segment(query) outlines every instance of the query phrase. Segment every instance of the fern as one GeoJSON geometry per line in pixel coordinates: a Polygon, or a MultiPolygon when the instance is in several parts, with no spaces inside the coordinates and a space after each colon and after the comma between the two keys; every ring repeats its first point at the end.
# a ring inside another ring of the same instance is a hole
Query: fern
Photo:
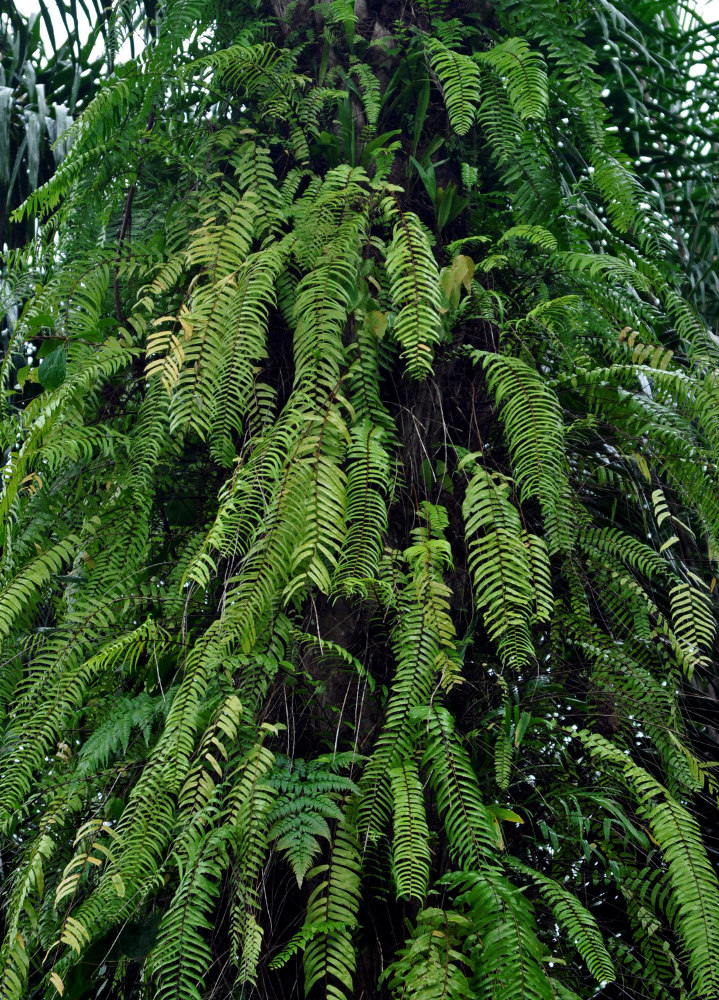
{"type": "Polygon", "coordinates": [[[382,431],[365,421],[354,426],[351,431],[351,442],[348,455],[347,494],[347,531],[335,576],[336,586],[344,589],[352,578],[370,578],[376,575],[387,522],[387,511],[385,493],[389,461],[387,453],[382,443],[382,431]]]}
{"type": "Polygon", "coordinates": [[[464,135],[470,130],[480,93],[480,74],[472,59],[446,46],[438,38],[428,38],[425,42],[429,56],[430,64],[441,84],[450,122],[457,135],[464,135]]]}
{"type": "Polygon", "coordinates": [[[344,796],[357,790],[352,781],[337,774],[330,759],[320,759],[306,763],[301,760],[285,761],[284,775],[277,766],[269,783],[279,792],[269,817],[270,826],[268,837],[276,843],[276,849],[282,851],[300,886],[320,850],[319,838],[332,839],[328,820],[341,820],[343,814],[337,802],[344,796]]]}
{"type": "Polygon", "coordinates": [[[470,868],[481,866],[488,859],[492,859],[499,845],[496,833],[477,786],[477,781],[466,752],[454,735],[452,721],[445,709],[433,707],[428,710],[422,708],[415,710],[414,717],[426,726],[427,744],[422,765],[427,768],[439,810],[442,816],[453,858],[460,867],[470,868]]]}
{"type": "Polygon", "coordinates": [[[15,222],[0,227],[6,251],[0,282],[2,492],[0,496],[0,846],[4,906],[0,993],[12,1000],[53,996],[174,997],[310,995],[587,1000],[614,980],[628,996],[719,998],[717,880],[710,851],[716,734],[709,714],[716,685],[716,566],[719,539],[715,217],[707,157],[717,112],[712,71],[717,41],[691,12],[681,24],[670,4],[651,23],[645,6],[499,0],[488,9],[428,0],[370,11],[363,2],[223,4],[170,0],[152,10],[127,0],[110,14],[88,0],[94,36],[53,52],[18,10],[0,21],[0,174],[15,222]],[[104,82],[93,49],[102,34],[112,75],[104,82]],[[707,65],[687,105],[688,68],[707,65]],[[124,62],[118,44],[131,35],[143,44],[124,62]],[[44,151],[43,126],[60,141],[44,151]]]}
{"type": "Polygon", "coordinates": [[[316,928],[304,952],[305,991],[309,992],[316,983],[321,983],[325,994],[332,1000],[342,1000],[352,993],[356,959],[352,938],[358,924],[357,911],[359,900],[360,868],[359,849],[354,828],[352,800],[350,800],[337,827],[333,838],[329,863],[319,866],[310,873],[321,879],[313,887],[307,906],[306,926],[316,928]]]}
{"type": "Polygon", "coordinates": [[[399,211],[393,201],[387,200],[385,210],[390,219],[398,217],[394,229],[392,242],[388,249],[385,264],[390,281],[390,295],[397,313],[392,326],[393,333],[403,350],[410,376],[420,378],[432,370],[432,351],[440,336],[441,328],[440,314],[441,302],[438,270],[432,253],[428,235],[416,215],[399,211]]]}
{"type": "Polygon", "coordinates": [[[512,861],[512,866],[535,882],[558,923],[575,945],[585,962],[592,976],[600,982],[611,982],[616,978],[611,958],[607,952],[601,933],[593,916],[570,891],[555,881],[530,869],[523,864],[512,861]]]}
{"type": "Polygon", "coordinates": [[[191,841],[185,841],[176,893],[160,925],[157,944],[154,950],[150,968],[154,976],[156,995],[163,998],[180,996],[200,997],[211,952],[203,932],[213,929],[209,918],[217,896],[222,869],[221,842],[217,836],[202,836],[198,831],[191,841]]]}
{"type": "Polygon", "coordinates": [[[483,358],[489,387],[498,406],[511,454],[514,471],[520,486],[522,498],[534,496],[539,500],[547,525],[547,530],[552,547],[568,548],[571,544],[572,529],[562,505],[562,490],[564,479],[562,464],[562,450],[563,424],[557,400],[533,370],[519,360],[489,355],[483,358]]]}
{"type": "Polygon", "coordinates": [[[526,40],[521,38],[509,38],[497,44],[485,52],[479,53],[474,57],[480,66],[487,66],[504,80],[511,105],[521,119],[542,119],[546,114],[549,96],[549,90],[545,67],[541,54],[531,50],[526,40]]]}
{"type": "Polygon", "coordinates": [[[394,630],[395,647],[397,652],[397,670],[392,690],[386,707],[384,725],[373,753],[362,775],[359,811],[359,827],[365,842],[378,836],[388,822],[392,806],[388,772],[393,764],[410,755],[413,731],[411,716],[413,709],[429,701],[433,684],[439,683],[439,672],[443,665],[442,650],[453,646],[454,627],[447,611],[448,589],[442,580],[441,572],[451,557],[442,535],[447,523],[445,511],[427,506],[425,510],[429,522],[427,527],[415,529],[415,544],[405,552],[413,575],[406,580],[399,610],[400,618],[394,630]]]}
{"type": "Polygon", "coordinates": [[[243,763],[240,780],[235,784],[229,802],[229,819],[237,829],[236,854],[239,862],[234,874],[231,922],[231,938],[234,962],[238,965],[238,980],[243,983],[255,981],[263,934],[263,930],[257,918],[259,908],[259,883],[261,871],[269,845],[268,823],[276,792],[266,777],[274,762],[274,755],[263,745],[262,738],[252,749],[243,763]]]}
{"type": "Polygon", "coordinates": [[[478,938],[474,960],[472,987],[491,995],[499,990],[508,998],[534,998],[544,1000],[552,996],[551,987],[543,967],[544,949],[537,936],[531,905],[517,888],[511,885],[499,871],[489,869],[481,872],[447,876],[444,882],[460,893],[455,897],[455,905],[465,910],[478,938]]]}
{"type": "Polygon", "coordinates": [[[511,664],[525,663],[533,657],[534,650],[529,629],[534,617],[535,602],[530,546],[525,543],[518,512],[508,497],[509,484],[491,476],[481,466],[477,466],[467,488],[464,504],[466,531],[469,538],[483,528],[484,536],[472,540],[470,550],[470,568],[474,577],[477,602],[483,614],[486,628],[491,638],[496,641],[501,655],[511,664]]]}
{"type": "Polygon", "coordinates": [[[403,761],[390,772],[394,810],[394,841],[393,858],[398,895],[422,901],[426,895],[429,873],[430,852],[428,846],[428,830],[423,801],[422,789],[416,769],[410,761],[403,761]]]}
{"type": "Polygon", "coordinates": [[[382,974],[389,984],[394,996],[411,998],[420,997],[429,1000],[448,1000],[467,996],[470,989],[468,978],[463,968],[467,961],[461,947],[471,928],[470,921],[462,914],[433,907],[421,910],[411,937],[400,952],[396,960],[382,974]]]}
{"type": "Polygon", "coordinates": [[[595,734],[581,734],[582,741],[594,758],[614,763],[620,775],[637,799],[640,814],[648,823],[665,856],[669,879],[676,902],[672,915],[676,930],[685,947],[696,987],[708,996],[715,995],[719,989],[717,985],[714,942],[719,934],[719,893],[716,874],[706,854],[696,822],[681,804],[672,798],[654,778],[609,743],[595,734]]]}

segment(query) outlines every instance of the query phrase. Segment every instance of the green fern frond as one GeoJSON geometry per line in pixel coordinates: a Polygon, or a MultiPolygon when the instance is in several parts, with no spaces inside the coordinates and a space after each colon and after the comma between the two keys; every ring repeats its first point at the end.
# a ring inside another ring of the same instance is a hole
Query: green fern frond
{"type": "Polygon", "coordinates": [[[440,83],[450,123],[457,135],[464,135],[471,129],[480,95],[480,73],[472,59],[446,46],[437,37],[426,37],[425,42],[430,64],[440,83]]]}
{"type": "Polygon", "coordinates": [[[261,872],[269,847],[268,822],[276,796],[276,790],[268,781],[274,764],[275,757],[264,744],[264,738],[273,728],[263,723],[264,732],[249,752],[238,770],[238,778],[229,796],[227,821],[235,828],[233,854],[236,860],[232,878],[231,931],[232,960],[238,966],[238,980],[242,983],[253,983],[256,979],[263,934],[263,930],[258,920],[260,909],[259,897],[261,872]]]}
{"type": "Polygon", "coordinates": [[[712,648],[716,631],[716,620],[711,605],[709,593],[690,583],[678,583],[669,591],[673,628],[679,642],[693,649],[701,647],[707,650],[712,648]]]}
{"type": "Polygon", "coordinates": [[[313,888],[307,904],[306,926],[316,928],[304,952],[305,992],[309,992],[315,984],[320,983],[328,1000],[345,1000],[352,995],[356,960],[353,932],[358,925],[357,911],[359,905],[360,857],[353,815],[354,807],[351,799],[345,806],[342,819],[336,829],[332,842],[329,862],[314,869],[308,876],[321,879],[313,888]]]}
{"type": "Polygon", "coordinates": [[[439,684],[444,663],[442,653],[453,648],[454,627],[448,611],[449,590],[442,578],[442,570],[451,563],[451,553],[442,533],[448,522],[445,511],[427,504],[423,510],[434,529],[421,527],[414,530],[415,542],[405,553],[413,575],[405,581],[398,609],[399,618],[393,630],[392,638],[397,662],[396,674],[385,712],[384,725],[360,781],[359,828],[365,845],[380,835],[388,824],[392,806],[389,772],[392,765],[411,755],[413,726],[411,720],[412,710],[420,705],[429,703],[433,684],[439,684]]]}
{"type": "Polygon", "coordinates": [[[548,956],[537,936],[536,923],[531,905],[520,890],[511,884],[501,872],[489,866],[484,866],[477,871],[456,873],[444,877],[443,883],[459,893],[454,900],[454,906],[467,914],[477,938],[477,944],[473,950],[473,965],[472,988],[479,992],[485,989],[490,995],[499,993],[508,1000],[551,1000],[553,993],[543,965],[548,956]]]}
{"type": "Polygon", "coordinates": [[[392,322],[392,333],[401,346],[409,375],[413,378],[423,378],[432,371],[433,347],[440,340],[441,326],[440,312],[442,305],[438,270],[427,233],[419,219],[413,212],[402,212],[391,198],[385,201],[385,212],[389,220],[396,219],[392,241],[386,253],[385,263],[390,283],[390,296],[397,313],[392,322]]]}
{"type": "Polygon", "coordinates": [[[204,835],[197,830],[191,840],[185,838],[183,845],[183,856],[178,865],[179,877],[177,888],[161,922],[157,941],[150,955],[149,970],[153,978],[155,995],[162,1000],[181,997],[190,1000],[199,1000],[204,986],[204,978],[211,963],[211,951],[206,932],[212,930],[211,916],[219,893],[222,874],[227,861],[221,837],[215,831],[204,835]]]}
{"type": "Polygon", "coordinates": [[[111,756],[119,751],[124,754],[127,752],[133,730],[140,729],[145,745],[149,744],[151,728],[156,716],[164,711],[165,705],[160,697],[151,698],[145,691],[131,699],[122,698],[112,705],[110,710],[83,745],[78,754],[77,773],[82,777],[93,773],[107,764],[111,756]]]}
{"type": "Polygon", "coordinates": [[[594,759],[612,764],[637,801],[640,814],[647,822],[664,855],[672,898],[671,915],[675,930],[686,950],[687,961],[697,990],[705,997],[719,997],[719,976],[715,960],[716,950],[719,945],[719,879],[708,858],[696,820],[651,776],[617,748],[599,735],[584,732],[577,735],[594,759]]]}
{"type": "Polygon", "coordinates": [[[464,952],[465,941],[472,933],[471,922],[461,913],[430,907],[420,911],[410,937],[394,961],[383,973],[383,980],[387,981],[394,997],[421,1000],[460,1000],[472,994],[467,974],[468,959],[464,952]]]}
{"type": "Polygon", "coordinates": [[[563,442],[564,432],[562,416],[557,398],[536,371],[518,359],[488,354],[481,358],[487,375],[487,383],[498,407],[511,455],[514,472],[520,486],[522,499],[532,496],[539,500],[545,520],[551,549],[571,549],[573,531],[568,511],[563,509],[565,473],[563,465],[563,442]]]}
{"type": "Polygon", "coordinates": [[[422,902],[426,896],[429,876],[430,854],[428,843],[429,834],[425,812],[422,787],[416,767],[412,761],[404,760],[390,770],[393,805],[394,831],[393,852],[393,863],[398,896],[422,902]]]}
{"type": "Polygon", "coordinates": [[[307,762],[297,759],[290,761],[279,758],[268,783],[279,792],[268,818],[269,827],[268,837],[287,860],[300,887],[321,849],[318,838],[331,841],[331,833],[328,820],[341,820],[343,815],[338,803],[341,798],[358,790],[350,779],[340,776],[331,768],[332,760],[325,758],[307,762]]]}
{"type": "Polygon", "coordinates": [[[371,578],[376,575],[387,525],[386,485],[389,472],[389,459],[382,442],[384,435],[381,428],[373,427],[366,419],[352,427],[350,434],[351,442],[348,451],[347,496],[347,530],[333,583],[340,591],[348,578],[371,578]]]}
{"type": "Polygon", "coordinates": [[[504,40],[485,52],[476,54],[474,58],[479,65],[488,67],[503,79],[513,109],[522,119],[537,120],[545,117],[549,99],[549,90],[545,65],[541,53],[536,50],[532,50],[525,39],[515,37],[504,40]]]}
{"type": "Polygon", "coordinates": [[[94,678],[112,670],[118,660],[129,659],[128,667],[138,659],[148,644],[163,639],[163,631],[149,621],[131,632],[102,646],[98,652],[83,659],[83,644],[62,642],[62,652],[51,644],[48,650],[55,671],[45,670],[46,664],[39,655],[33,673],[28,677],[19,692],[18,705],[11,722],[3,734],[2,756],[13,764],[0,775],[0,817],[3,823],[11,821],[12,815],[22,797],[28,793],[34,771],[43,765],[71,717],[81,706],[89,683],[94,678]],[[38,691],[41,687],[47,695],[51,684],[52,700],[47,697],[38,702],[38,691]]]}
{"type": "Polygon", "coordinates": [[[473,578],[477,603],[482,612],[488,634],[497,644],[501,656],[511,665],[526,663],[535,656],[530,631],[536,607],[530,547],[526,542],[518,512],[509,497],[509,482],[487,473],[483,467],[476,465],[465,494],[463,511],[469,548],[469,568],[473,578]],[[484,533],[477,539],[479,530],[484,533]]]}
{"type": "Polygon", "coordinates": [[[422,726],[426,733],[426,747],[421,764],[428,772],[438,809],[445,825],[451,855],[461,868],[469,870],[483,865],[494,857],[499,847],[498,837],[487,809],[482,800],[476,777],[465,749],[456,738],[452,720],[446,709],[435,706],[418,708],[413,711],[413,718],[418,726],[422,726]]]}
{"type": "Polygon", "coordinates": [[[515,859],[510,859],[509,864],[515,869],[533,880],[538,887],[543,899],[550,908],[557,922],[574,944],[584,960],[591,975],[600,982],[613,982],[616,978],[614,968],[595,918],[581,903],[573,893],[556,881],[528,867],[515,859]]]}

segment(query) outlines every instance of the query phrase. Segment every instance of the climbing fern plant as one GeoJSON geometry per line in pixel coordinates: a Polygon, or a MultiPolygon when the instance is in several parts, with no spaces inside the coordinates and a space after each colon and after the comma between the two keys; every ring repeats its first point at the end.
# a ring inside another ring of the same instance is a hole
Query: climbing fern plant
{"type": "MultiPolygon", "coordinates": [[[[719,999],[715,743],[719,418],[716,339],[683,295],[682,256],[656,201],[639,184],[604,101],[592,36],[627,38],[645,10],[590,2],[289,3],[168,0],[140,57],[122,64],[69,129],[62,166],[16,213],[32,222],[33,242],[6,258],[20,316],[2,366],[3,477],[0,504],[0,846],[3,918],[0,976],[2,998],[279,997],[540,1000],[610,997],[719,999]]],[[[636,75],[653,79],[649,56],[636,75]]]]}

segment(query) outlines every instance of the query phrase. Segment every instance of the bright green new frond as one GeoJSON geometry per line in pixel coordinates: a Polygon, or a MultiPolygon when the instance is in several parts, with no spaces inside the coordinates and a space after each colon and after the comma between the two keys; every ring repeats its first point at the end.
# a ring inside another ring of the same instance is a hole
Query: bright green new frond
{"type": "MultiPolygon", "coordinates": [[[[550,252],[557,250],[557,243],[556,238],[552,233],[540,226],[523,224],[512,227],[503,234],[498,241],[499,245],[514,239],[524,240],[531,244],[539,247],[550,252]]],[[[535,308],[530,315],[534,318],[548,311],[553,307],[557,309],[557,303],[544,303],[535,308]],[[547,309],[542,309],[543,305],[547,309]]]]}
{"type": "Polygon", "coordinates": [[[370,67],[360,61],[354,60],[351,66],[350,77],[356,77],[359,83],[364,108],[368,126],[372,129],[376,128],[381,108],[380,84],[370,67]]]}
{"type": "Polygon", "coordinates": [[[285,210],[285,201],[282,197],[270,153],[266,147],[253,140],[248,140],[242,144],[238,150],[232,154],[230,161],[234,167],[240,189],[244,193],[248,192],[256,199],[260,209],[260,217],[262,221],[262,230],[273,232],[279,229],[285,210]]]}
{"type": "Polygon", "coordinates": [[[237,744],[243,742],[239,737],[243,706],[237,695],[233,693],[222,700],[213,719],[206,730],[192,765],[179,793],[177,821],[180,844],[185,834],[191,838],[195,835],[194,825],[204,825],[208,820],[208,814],[217,810],[216,801],[219,786],[225,778],[231,753],[237,744]]]}
{"type": "Polygon", "coordinates": [[[291,578],[285,592],[285,597],[289,598],[309,583],[317,587],[320,592],[328,594],[332,587],[332,576],[336,570],[345,536],[346,504],[346,475],[341,467],[347,448],[349,434],[342,415],[337,407],[329,407],[325,414],[309,417],[307,431],[295,455],[297,467],[307,466],[309,489],[305,504],[303,527],[294,545],[290,561],[291,578]]]}
{"type": "Polygon", "coordinates": [[[293,247],[302,264],[308,263],[311,267],[297,285],[293,306],[294,330],[295,384],[315,385],[331,392],[336,390],[342,356],[342,336],[357,286],[361,248],[365,237],[369,204],[364,171],[338,169],[328,174],[318,196],[308,204],[302,204],[302,214],[298,228],[298,236],[306,235],[308,239],[295,242],[293,247]]]}
{"type": "Polygon", "coordinates": [[[690,583],[678,583],[669,592],[673,629],[680,643],[685,644],[693,651],[701,647],[711,650],[716,632],[716,620],[709,593],[690,583]]]}

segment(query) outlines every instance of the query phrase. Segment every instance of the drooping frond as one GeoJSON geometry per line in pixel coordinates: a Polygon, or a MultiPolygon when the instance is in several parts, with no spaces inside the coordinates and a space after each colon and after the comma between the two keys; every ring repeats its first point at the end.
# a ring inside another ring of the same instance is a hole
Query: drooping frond
{"type": "Polygon", "coordinates": [[[471,127],[480,93],[480,75],[476,65],[471,58],[445,45],[437,38],[429,37],[426,41],[430,64],[441,85],[450,123],[458,135],[465,135],[471,127]]]}
{"type": "Polygon", "coordinates": [[[284,3],[85,1],[94,22],[82,42],[74,5],[45,0],[35,21],[9,0],[0,14],[0,198],[13,220],[0,219],[0,465],[0,994],[10,1000],[275,998],[389,996],[396,1000],[591,1000],[595,995],[718,1000],[719,892],[712,848],[717,796],[717,590],[719,442],[717,218],[711,165],[719,105],[717,40],[696,13],[624,0],[613,5],[546,0],[284,3]],[[56,45],[55,6],[69,33],[56,45]]]}
{"type": "Polygon", "coordinates": [[[393,849],[393,858],[398,895],[422,901],[427,891],[430,856],[428,841],[429,834],[425,812],[422,787],[416,767],[411,761],[405,760],[392,769],[390,776],[392,789],[394,838],[393,849]]]}
{"type": "Polygon", "coordinates": [[[391,198],[386,201],[386,212],[390,220],[396,219],[392,241],[387,252],[385,263],[390,282],[389,293],[396,312],[391,331],[401,346],[409,375],[420,379],[432,370],[433,347],[439,339],[441,331],[440,309],[441,305],[438,269],[432,252],[428,235],[421,222],[414,213],[402,211],[391,198]]]}
{"type": "Polygon", "coordinates": [[[360,857],[353,819],[353,803],[351,799],[343,811],[343,817],[335,829],[329,863],[316,867],[310,874],[318,879],[311,892],[307,906],[306,927],[314,929],[304,952],[305,991],[309,992],[315,984],[320,983],[325,994],[331,1000],[343,1000],[352,995],[356,961],[352,937],[358,924],[357,913],[359,901],[360,869],[360,857]]]}
{"type": "MultiPolygon", "coordinates": [[[[482,466],[477,466],[468,485],[464,502],[464,512],[467,536],[470,541],[470,565],[475,585],[476,600],[482,612],[487,631],[508,663],[515,665],[528,662],[535,654],[529,629],[535,614],[535,599],[530,545],[522,529],[519,514],[509,495],[510,485],[508,481],[492,476],[482,466]]],[[[545,553],[539,558],[547,560],[545,553]]]]}
{"type": "Polygon", "coordinates": [[[597,734],[579,734],[583,744],[595,759],[615,765],[617,774],[636,798],[640,815],[647,823],[665,858],[674,904],[670,910],[676,932],[684,946],[696,988],[702,995],[715,996],[719,991],[715,958],[719,935],[719,880],[706,852],[697,823],[681,803],[675,800],[650,774],[597,734]]]}

